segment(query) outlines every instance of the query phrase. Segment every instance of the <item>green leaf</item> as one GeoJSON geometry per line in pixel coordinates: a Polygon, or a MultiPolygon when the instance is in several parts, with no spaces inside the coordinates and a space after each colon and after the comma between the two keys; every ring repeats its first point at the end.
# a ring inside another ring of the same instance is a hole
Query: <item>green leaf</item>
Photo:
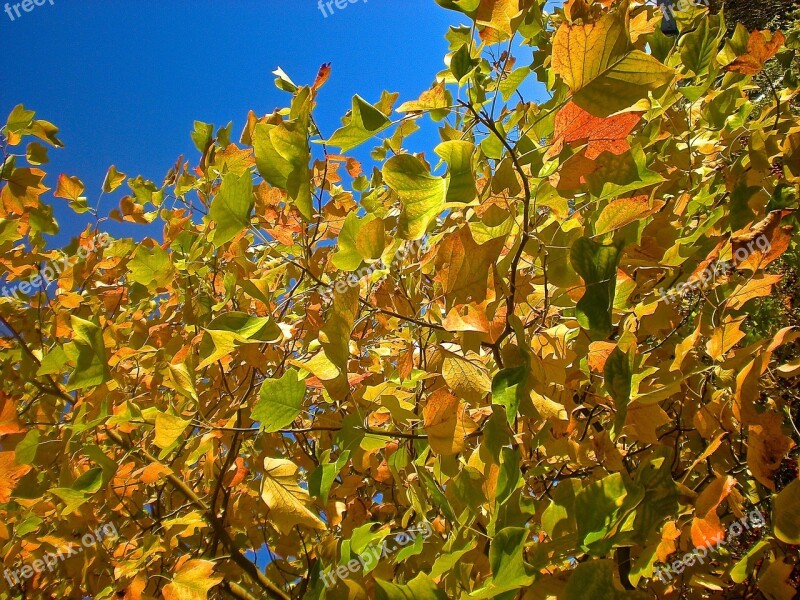
{"type": "Polygon", "coordinates": [[[191,134],[191,138],[194,142],[195,146],[200,153],[204,153],[212,141],[214,128],[213,124],[209,124],[198,121],[194,121],[194,130],[191,134]]]}
{"type": "Polygon", "coordinates": [[[332,485],[341,470],[346,464],[349,459],[350,454],[350,450],[344,450],[333,464],[330,461],[330,451],[326,450],[320,460],[320,466],[311,473],[308,480],[308,488],[311,495],[321,498],[323,505],[327,505],[329,493],[332,485]]]}
{"type": "Polygon", "coordinates": [[[800,479],[795,479],[778,494],[774,501],[773,520],[773,524],[775,535],[778,539],[787,544],[795,545],[800,544],[800,479]]]}
{"type": "Polygon", "coordinates": [[[276,125],[265,123],[258,123],[254,129],[253,140],[257,169],[267,183],[287,191],[289,198],[307,220],[311,219],[313,213],[309,167],[310,155],[307,133],[299,122],[286,121],[276,125]]]}
{"type": "Polygon", "coordinates": [[[231,172],[224,176],[218,193],[213,200],[210,207],[209,216],[217,225],[213,235],[214,246],[219,247],[228,242],[249,226],[252,211],[254,204],[252,177],[250,173],[246,172],[239,176],[231,172]]]}
{"type": "Polygon", "coordinates": [[[682,63],[696,75],[707,74],[717,54],[719,45],[724,36],[725,29],[720,27],[718,15],[707,15],[697,23],[692,31],[681,37],[680,43],[682,63]]]}
{"type": "Polygon", "coordinates": [[[472,167],[472,158],[475,151],[475,144],[464,140],[449,140],[438,145],[434,152],[448,164],[448,182],[446,198],[446,202],[470,203],[477,198],[476,177],[472,167]]]}
{"type": "Polygon", "coordinates": [[[400,221],[400,235],[403,239],[416,240],[424,236],[429,225],[444,208],[448,185],[446,180],[432,175],[421,159],[407,154],[402,154],[390,158],[383,166],[383,176],[386,184],[399,195],[402,205],[400,221]]]}
{"type": "Polygon", "coordinates": [[[509,527],[499,531],[490,544],[489,559],[495,586],[501,587],[505,590],[517,588],[529,585],[533,579],[530,566],[525,563],[524,556],[524,548],[528,533],[527,529],[519,527],[509,527]]]}
{"type": "Polygon", "coordinates": [[[576,497],[575,508],[578,531],[578,540],[582,547],[594,556],[603,556],[613,547],[615,536],[619,533],[632,530],[634,511],[644,497],[644,490],[628,478],[619,473],[614,473],[599,481],[593,482],[582,489],[576,497]]]}
{"type": "Polygon", "coordinates": [[[100,490],[103,484],[103,469],[99,467],[95,467],[85,472],[78,477],[70,488],[56,488],[49,491],[65,502],[65,507],[62,511],[61,515],[66,515],[70,514],[90,499],[93,494],[100,490]]]}
{"type": "Polygon", "coordinates": [[[612,560],[593,560],[579,564],[570,577],[564,590],[564,600],[614,600],[646,598],[647,596],[639,592],[618,590],[614,583],[614,564],[612,560]]]}
{"type": "Polygon", "coordinates": [[[375,577],[375,583],[374,598],[377,600],[447,600],[447,597],[425,573],[418,573],[417,576],[406,584],[395,584],[375,577]]]}
{"type": "Polygon", "coordinates": [[[352,108],[349,116],[343,119],[345,126],[335,131],[327,143],[340,148],[342,152],[348,151],[365,142],[391,125],[390,119],[382,112],[357,95],[352,99],[352,108]]]}
{"type": "Polygon", "coordinates": [[[134,258],[127,264],[130,271],[130,280],[151,289],[163,288],[174,279],[174,268],[169,253],[157,245],[151,248],[140,245],[137,249],[134,258]]]}
{"type": "Polygon", "coordinates": [[[604,368],[604,384],[608,392],[615,401],[616,417],[614,429],[618,435],[624,425],[631,396],[634,357],[632,352],[624,353],[616,346],[607,359],[604,368]]]}
{"type": "Polygon", "coordinates": [[[232,311],[218,316],[205,328],[206,330],[221,331],[233,333],[236,340],[242,343],[251,342],[275,342],[283,336],[281,330],[271,317],[257,317],[241,312],[232,311]]]}
{"type": "Polygon", "coordinates": [[[306,385],[304,380],[299,379],[297,369],[291,368],[279,379],[268,379],[264,381],[261,387],[258,400],[253,407],[251,416],[254,421],[260,422],[260,428],[269,433],[275,432],[288,426],[297,418],[301,411],[306,392],[306,385]]]}
{"type": "Polygon", "coordinates": [[[69,377],[66,387],[67,391],[79,390],[100,385],[112,378],[108,367],[105,347],[103,339],[103,332],[100,326],[72,315],[71,324],[75,334],[74,346],[77,350],[76,367],[69,377]]]}
{"type": "Polygon", "coordinates": [[[492,404],[504,406],[509,425],[513,424],[518,413],[520,403],[524,395],[526,383],[529,371],[528,365],[522,365],[517,367],[501,369],[495,376],[492,381],[492,404]]]}
{"type": "Polygon", "coordinates": [[[621,253],[620,248],[613,245],[601,245],[586,237],[582,237],[575,242],[571,250],[570,258],[574,269],[583,278],[586,288],[584,295],[576,306],[577,322],[596,338],[605,338],[612,332],[612,311],[615,297],[617,268],[621,253]]]}
{"type": "Polygon", "coordinates": [[[30,465],[34,462],[38,448],[39,443],[40,433],[38,429],[31,429],[20,442],[18,442],[15,448],[15,462],[22,465],[30,465]]]}
{"type": "Polygon", "coordinates": [[[363,259],[358,250],[357,243],[358,233],[364,223],[355,212],[351,212],[347,216],[337,239],[337,250],[332,258],[332,262],[337,268],[347,272],[352,272],[357,270],[361,266],[363,259]]]}
{"type": "Polygon", "coordinates": [[[675,74],[674,70],[666,66],[650,55],[638,50],[633,50],[611,65],[596,78],[591,81],[574,95],[573,100],[579,106],[595,116],[606,117],[629,108],[648,97],[648,92],[653,91],[670,82],[675,74]]]}

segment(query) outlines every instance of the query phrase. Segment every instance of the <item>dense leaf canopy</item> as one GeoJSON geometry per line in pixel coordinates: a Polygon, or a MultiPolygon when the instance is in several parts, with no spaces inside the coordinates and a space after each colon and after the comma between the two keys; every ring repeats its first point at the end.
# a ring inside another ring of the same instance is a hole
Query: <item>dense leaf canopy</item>
{"type": "MultiPolygon", "coordinates": [[[[20,104],[1,131],[0,270],[7,289],[0,301],[0,538],[6,570],[0,598],[194,599],[215,598],[559,598],[793,598],[799,578],[800,500],[796,469],[800,329],[787,320],[764,322],[759,308],[794,280],[800,159],[797,77],[789,72],[800,42],[777,31],[727,32],[723,18],[697,6],[676,13],[681,36],[664,36],[658,7],[638,1],[574,0],[548,15],[541,0],[436,0],[469,24],[449,30],[445,68],[418,98],[355,98],[338,131],[321,133],[314,118],[318,92],[332,74],[325,64],[312,85],[297,85],[282,71],[275,72],[288,106],[269,115],[249,114],[241,136],[199,121],[191,135],[201,160],[178,159],[160,184],[110,168],[102,193],[130,190],[111,213],[97,213],[97,195],[72,174],[45,181],[46,145],[60,147],[57,128],[20,104]],[[87,227],[68,247],[51,250],[45,237],[58,232],[51,203],[67,202],[87,227]],[[163,227],[163,236],[114,239],[103,232],[108,221],[163,227]],[[433,120],[441,142],[426,153],[408,153],[406,139],[433,120]],[[786,73],[765,102],[753,83],[768,62],[786,73]],[[537,105],[519,92],[526,79],[544,84],[550,98],[537,105]],[[373,146],[370,168],[344,153],[373,146]],[[117,533],[86,544],[85,535],[104,527],[117,533]]],[[[792,314],[791,297],[777,296],[784,317],[792,314]]]]}

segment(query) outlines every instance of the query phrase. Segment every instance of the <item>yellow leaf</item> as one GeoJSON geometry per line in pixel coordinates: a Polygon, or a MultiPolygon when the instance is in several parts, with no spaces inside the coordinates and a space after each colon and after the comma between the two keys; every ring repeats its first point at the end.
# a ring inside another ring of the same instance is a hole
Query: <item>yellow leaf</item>
{"type": "Polygon", "coordinates": [[[734,320],[732,317],[728,316],[722,325],[714,329],[711,337],[706,345],[706,350],[709,356],[716,361],[722,360],[727,353],[731,349],[745,337],[745,333],[739,329],[744,320],[744,317],[734,320]]]}
{"type": "Polygon", "coordinates": [[[463,450],[468,436],[478,428],[466,413],[466,405],[462,403],[445,389],[439,389],[430,396],[423,411],[424,425],[431,448],[435,453],[446,456],[457,454],[463,450]]]}
{"type": "Polygon", "coordinates": [[[326,530],[326,525],[306,506],[311,503],[308,492],[299,486],[297,474],[298,467],[290,461],[281,459],[264,458],[265,471],[261,486],[261,497],[270,509],[270,518],[274,526],[283,534],[288,534],[295,525],[300,524],[318,530],[326,530]]]}
{"type": "Polygon", "coordinates": [[[163,588],[163,595],[166,600],[206,600],[210,589],[222,582],[223,576],[212,576],[214,563],[208,560],[192,559],[180,565],[172,581],[163,588]]]}
{"type": "Polygon", "coordinates": [[[468,353],[465,358],[453,352],[443,349],[443,355],[442,374],[449,387],[460,397],[470,402],[480,402],[491,390],[491,381],[484,366],[473,353],[468,353]]]}
{"type": "Polygon", "coordinates": [[[783,417],[779,413],[767,412],[758,416],[758,423],[750,426],[747,441],[747,463],[754,477],[767,488],[772,490],[776,489],[773,479],[775,473],[779,468],[783,459],[795,445],[793,441],[783,433],[783,417]]]}
{"type": "Polygon", "coordinates": [[[180,436],[191,422],[177,416],[159,412],[156,417],[155,422],[155,445],[162,449],[169,448],[180,436]]]}
{"type": "Polygon", "coordinates": [[[103,192],[108,193],[112,192],[118,188],[122,184],[126,177],[124,173],[119,172],[113,164],[109,169],[104,180],[102,187],[103,192]]]}

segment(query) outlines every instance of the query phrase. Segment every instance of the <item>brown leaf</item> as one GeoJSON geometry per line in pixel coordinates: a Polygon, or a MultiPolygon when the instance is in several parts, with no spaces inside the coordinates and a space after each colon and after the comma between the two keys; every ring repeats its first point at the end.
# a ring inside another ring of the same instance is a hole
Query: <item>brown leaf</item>
{"type": "Polygon", "coordinates": [[[763,69],[766,62],[768,60],[776,54],[785,41],[785,36],[779,31],[772,33],[768,31],[761,31],[755,30],[751,32],[747,47],[747,53],[739,57],[724,68],[727,70],[749,75],[754,75],[758,73],[763,69]],[[770,34],[770,39],[767,39],[766,34],[770,34]]]}

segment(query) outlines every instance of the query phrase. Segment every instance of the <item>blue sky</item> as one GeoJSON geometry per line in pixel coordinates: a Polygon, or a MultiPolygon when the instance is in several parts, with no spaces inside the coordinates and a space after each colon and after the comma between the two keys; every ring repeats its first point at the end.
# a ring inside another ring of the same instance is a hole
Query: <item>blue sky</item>
{"type": "MultiPolygon", "coordinates": [[[[414,99],[431,84],[448,49],[444,36],[449,27],[465,21],[460,14],[439,8],[433,0],[360,0],[324,17],[315,0],[138,0],[45,0],[45,4],[13,20],[0,11],[0,39],[7,52],[0,74],[0,116],[2,120],[18,102],[60,127],[65,149],[51,151],[47,183],[52,188],[60,172],[78,176],[86,183],[90,207],[94,205],[106,170],[112,163],[129,175],[141,174],[159,184],[179,155],[186,153],[195,165],[197,156],[189,135],[195,119],[221,126],[233,121],[237,141],[249,108],[262,115],[287,104],[289,95],[274,88],[272,71],[280,66],[298,83],[311,83],[321,63],[333,62],[332,77],[320,93],[317,120],[325,136],[333,132],[355,93],[374,103],[384,90],[401,92],[401,100],[414,99]]],[[[83,228],[90,215],[74,216],[60,199],[52,199],[62,232],[56,241],[59,245],[83,228]]],[[[115,235],[140,236],[144,233],[109,221],[105,228],[115,235]]],[[[103,198],[102,215],[115,207],[120,194],[103,198]]],[[[420,141],[436,144],[435,128],[420,141]]]]}

